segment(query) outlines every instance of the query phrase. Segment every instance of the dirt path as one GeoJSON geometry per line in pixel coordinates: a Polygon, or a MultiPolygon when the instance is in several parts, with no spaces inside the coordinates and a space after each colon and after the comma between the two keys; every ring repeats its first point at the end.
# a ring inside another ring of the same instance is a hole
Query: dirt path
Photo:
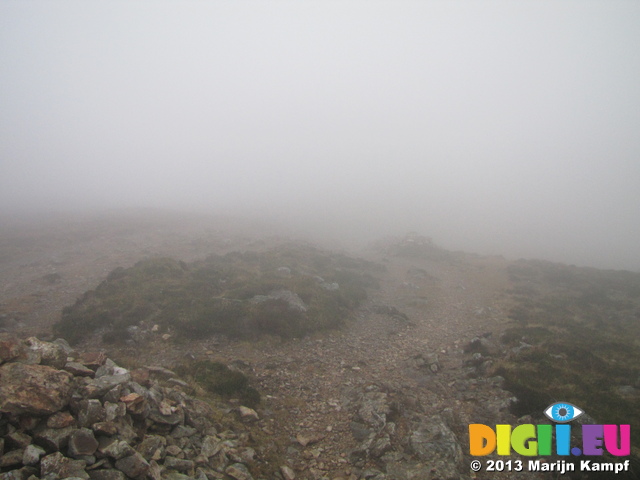
{"type": "Polygon", "coordinates": [[[202,343],[194,354],[202,354],[240,366],[255,378],[264,397],[261,409],[268,425],[267,430],[278,444],[287,445],[286,457],[289,464],[304,475],[298,478],[349,478],[356,471],[378,468],[380,462],[373,458],[355,466],[349,455],[359,444],[353,433],[353,420],[357,417],[358,399],[364,392],[377,391],[384,392],[393,411],[389,415],[397,425],[397,439],[407,436],[412,414],[427,417],[447,411],[454,411],[458,426],[477,422],[502,410],[507,417],[509,395],[491,383],[466,379],[463,346],[476,336],[490,332],[498,334],[503,320],[500,293],[507,283],[501,260],[475,259],[456,264],[388,258],[378,258],[388,267],[381,289],[375,292],[353,321],[342,330],[316,335],[310,338],[282,342],[274,339],[252,344],[236,342],[222,345],[202,343]],[[381,311],[380,306],[395,308],[408,316],[408,320],[381,311]],[[437,371],[433,372],[423,361],[428,362],[437,356],[437,371]]]}

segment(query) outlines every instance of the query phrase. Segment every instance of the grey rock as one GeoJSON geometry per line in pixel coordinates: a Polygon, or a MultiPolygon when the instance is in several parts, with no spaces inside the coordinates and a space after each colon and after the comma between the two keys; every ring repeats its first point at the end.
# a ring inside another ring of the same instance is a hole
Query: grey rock
{"type": "Polygon", "coordinates": [[[106,375],[90,380],[84,388],[84,394],[89,398],[97,398],[102,396],[110,390],[118,385],[125,383],[131,380],[131,377],[129,373],[123,373],[125,374],[106,375]]]}
{"type": "Polygon", "coordinates": [[[126,441],[113,439],[101,438],[99,441],[98,451],[102,454],[118,460],[125,457],[133,455],[135,451],[126,441]]]}
{"type": "Polygon", "coordinates": [[[123,384],[119,384],[107,392],[104,396],[101,397],[104,404],[109,403],[116,404],[120,402],[120,398],[123,396],[124,388],[123,384]]]}
{"type": "Polygon", "coordinates": [[[168,378],[176,377],[178,375],[173,371],[168,369],[160,366],[145,366],[146,370],[147,368],[151,374],[153,374],[168,378]]]}
{"type": "Polygon", "coordinates": [[[374,441],[370,448],[370,452],[371,456],[375,458],[379,458],[387,452],[392,449],[391,441],[389,435],[384,434],[379,438],[374,441]]]}
{"type": "Polygon", "coordinates": [[[242,420],[246,422],[253,422],[259,420],[259,416],[256,411],[248,407],[244,406],[240,406],[239,409],[239,413],[242,420]]]}
{"type": "Polygon", "coordinates": [[[182,448],[179,446],[174,444],[166,447],[166,454],[172,456],[177,457],[183,454],[182,448]]]}
{"type": "Polygon", "coordinates": [[[68,372],[75,376],[90,377],[94,377],[95,372],[89,368],[78,362],[68,362],[64,365],[63,369],[68,372]]]}
{"type": "Polygon", "coordinates": [[[368,480],[381,480],[387,477],[383,475],[383,473],[376,469],[370,468],[365,470],[361,473],[360,478],[368,480]]]}
{"type": "Polygon", "coordinates": [[[201,455],[207,457],[211,457],[217,454],[222,448],[222,441],[218,437],[214,436],[206,436],[203,440],[201,450],[201,455]]]}
{"type": "Polygon", "coordinates": [[[34,438],[35,442],[43,447],[48,451],[59,451],[67,446],[70,436],[77,428],[71,425],[63,428],[46,428],[36,431],[34,438]]]}
{"type": "Polygon", "coordinates": [[[360,406],[358,410],[358,417],[366,424],[375,428],[382,428],[386,422],[386,415],[390,412],[390,408],[387,402],[387,394],[383,392],[371,391],[365,393],[362,397],[360,406]]]}
{"type": "Polygon", "coordinates": [[[88,480],[89,476],[85,470],[86,465],[84,461],[78,460],[74,460],[64,457],[59,451],[46,456],[41,459],[41,476],[45,476],[50,474],[54,474],[63,479],[71,477],[75,477],[88,480]]]}
{"type": "Polygon", "coordinates": [[[72,433],[69,439],[68,450],[69,455],[73,457],[92,455],[95,453],[98,447],[98,443],[92,431],[86,428],[80,428],[72,433]]]}
{"type": "Polygon", "coordinates": [[[134,454],[117,460],[115,465],[117,469],[121,471],[126,475],[133,478],[145,475],[149,471],[150,465],[139,453],[135,452],[134,454]]]}
{"type": "Polygon", "coordinates": [[[118,433],[119,438],[130,443],[134,441],[138,436],[138,435],[133,426],[132,420],[130,416],[126,416],[117,418],[114,422],[118,433]]]}
{"type": "Polygon", "coordinates": [[[253,480],[253,478],[246,466],[240,463],[236,463],[231,465],[225,469],[225,473],[230,476],[236,480],[253,480]]]}
{"type": "MultiPolygon", "coordinates": [[[[162,478],[165,480],[193,480],[193,478],[187,475],[176,472],[169,472],[162,478]]],[[[205,478],[207,478],[206,475],[205,478]]]]}
{"type": "Polygon", "coordinates": [[[250,301],[255,304],[261,303],[270,300],[284,300],[288,305],[288,309],[301,312],[306,312],[308,308],[302,299],[295,293],[289,290],[275,290],[266,295],[255,295],[250,301]]]}
{"type": "Polygon", "coordinates": [[[19,469],[15,469],[4,473],[0,473],[0,480],[38,480],[39,477],[35,476],[40,472],[36,468],[27,466],[19,469]]]}
{"type": "Polygon", "coordinates": [[[30,466],[35,465],[39,462],[41,457],[46,453],[44,449],[36,445],[28,445],[24,450],[22,461],[23,465],[30,466]]]}
{"type": "Polygon", "coordinates": [[[532,345],[526,343],[521,341],[519,345],[520,346],[514,347],[510,350],[514,355],[518,355],[524,350],[526,350],[532,348],[532,345]]]}
{"type": "Polygon", "coordinates": [[[126,406],[123,402],[114,403],[105,401],[104,405],[105,415],[105,421],[113,421],[117,419],[126,415],[126,406]]]}
{"type": "Polygon", "coordinates": [[[283,478],[283,480],[295,480],[295,473],[290,467],[286,466],[280,466],[280,472],[283,478]]]}
{"type": "Polygon", "coordinates": [[[461,464],[462,460],[462,449],[455,435],[449,428],[441,416],[435,415],[429,418],[423,417],[415,427],[409,437],[409,445],[412,452],[421,460],[430,464],[438,473],[442,478],[459,478],[458,468],[461,464]]]}
{"type": "Polygon", "coordinates": [[[90,475],[91,480],[126,480],[127,478],[125,474],[118,470],[110,469],[103,469],[101,470],[94,470],[89,472],[89,477],[90,475]]]}
{"type": "Polygon", "coordinates": [[[87,466],[91,466],[95,464],[97,460],[95,456],[93,455],[84,455],[82,456],[72,457],[77,460],[81,460],[85,462],[87,466]]]}
{"type": "Polygon", "coordinates": [[[178,425],[172,430],[171,435],[173,438],[177,439],[181,438],[190,437],[197,434],[197,430],[192,427],[182,425],[178,425]]]}
{"type": "Polygon", "coordinates": [[[308,431],[304,432],[300,432],[296,435],[296,439],[299,444],[304,447],[317,443],[324,439],[326,437],[322,434],[317,433],[315,432],[308,431]]]}
{"type": "Polygon", "coordinates": [[[106,412],[99,399],[89,399],[80,401],[80,407],[77,416],[79,426],[84,427],[89,427],[96,423],[106,421],[106,412]]]}
{"type": "Polygon", "coordinates": [[[180,424],[184,424],[184,413],[182,409],[179,409],[172,413],[164,414],[158,409],[152,408],[149,414],[149,419],[159,424],[167,425],[171,426],[180,424]]]}
{"type": "Polygon", "coordinates": [[[41,357],[40,364],[50,366],[56,369],[62,369],[66,363],[67,358],[67,354],[64,348],[59,344],[41,341],[35,337],[31,337],[25,340],[25,343],[31,351],[36,352],[41,357]]]}
{"type": "Polygon", "coordinates": [[[185,460],[170,456],[167,456],[164,460],[164,466],[169,469],[172,469],[183,472],[186,472],[194,468],[194,462],[190,460],[185,460]]]}
{"type": "Polygon", "coordinates": [[[361,442],[368,438],[373,432],[371,429],[367,428],[367,426],[361,423],[357,422],[351,422],[350,426],[351,432],[353,436],[357,441],[361,442]]]}
{"type": "Polygon", "coordinates": [[[127,373],[127,370],[118,366],[112,359],[106,358],[103,364],[99,366],[96,370],[95,374],[96,378],[106,376],[110,376],[123,374],[127,373]]]}
{"type": "Polygon", "coordinates": [[[176,378],[172,378],[166,381],[168,382],[166,383],[179,386],[183,388],[185,388],[189,387],[189,384],[187,382],[180,380],[176,378]]]}
{"type": "Polygon", "coordinates": [[[164,452],[167,442],[165,436],[155,435],[147,435],[144,439],[137,447],[137,451],[148,461],[155,460],[157,461],[164,457],[164,452]]]}
{"type": "Polygon", "coordinates": [[[110,422],[99,422],[92,425],[92,429],[96,435],[115,436],[118,432],[117,426],[114,422],[110,422]]]}
{"type": "Polygon", "coordinates": [[[56,338],[52,343],[56,344],[62,347],[67,355],[67,356],[71,355],[74,351],[73,349],[65,339],[61,338],[56,338]]]}
{"type": "Polygon", "coordinates": [[[4,439],[6,445],[16,448],[24,448],[32,443],[32,438],[28,435],[18,431],[16,431],[5,435],[4,439]]]}
{"type": "Polygon", "coordinates": [[[22,465],[22,461],[24,453],[24,449],[16,449],[18,450],[13,450],[6,453],[0,457],[0,468],[15,467],[13,466],[22,465]]]}

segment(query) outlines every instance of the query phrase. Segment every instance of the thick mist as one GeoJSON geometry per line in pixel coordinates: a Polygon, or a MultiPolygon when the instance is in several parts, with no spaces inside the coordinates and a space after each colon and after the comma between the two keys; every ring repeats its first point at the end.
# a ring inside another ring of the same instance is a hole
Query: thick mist
{"type": "Polygon", "coordinates": [[[444,247],[483,253],[531,257],[609,268],[640,270],[640,3],[629,1],[586,2],[582,1],[392,2],[13,2],[0,2],[0,211],[6,214],[153,207],[274,219],[303,232],[350,242],[415,231],[428,235],[444,247]]]}

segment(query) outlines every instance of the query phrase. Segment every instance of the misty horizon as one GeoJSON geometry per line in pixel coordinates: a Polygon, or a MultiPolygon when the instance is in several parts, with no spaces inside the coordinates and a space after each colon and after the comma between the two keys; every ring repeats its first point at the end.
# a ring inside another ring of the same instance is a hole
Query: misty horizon
{"type": "Polygon", "coordinates": [[[608,268],[640,270],[640,60],[640,3],[616,0],[609,2],[407,2],[296,3],[210,2],[152,3],[2,2],[0,9],[0,214],[32,215],[50,212],[94,212],[153,209],[259,218],[307,234],[353,243],[417,231],[445,248],[608,268]]]}

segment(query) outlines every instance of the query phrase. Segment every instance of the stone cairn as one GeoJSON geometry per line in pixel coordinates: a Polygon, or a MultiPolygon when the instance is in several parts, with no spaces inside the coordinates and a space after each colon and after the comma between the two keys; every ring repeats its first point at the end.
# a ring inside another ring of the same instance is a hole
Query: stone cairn
{"type": "MultiPolygon", "coordinates": [[[[256,452],[247,445],[250,435],[247,430],[236,432],[224,429],[214,421],[215,412],[209,404],[189,396],[183,391],[187,384],[176,378],[174,373],[162,367],[145,367],[130,371],[117,365],[102,352],[76,353],[62,338],[50,343],[32,337],[23,341],[7,333],[0,333],[0,480],[69,479],[117,480],[126,479],[167,479],[176,480],[194,478],[200,480],[224,479],[251,480],[250,468],[256,461],[256,452]]],[[[258,420],[257,412],[246,407],[239,407],[236,411],[243,423],[258,420]]]]}

